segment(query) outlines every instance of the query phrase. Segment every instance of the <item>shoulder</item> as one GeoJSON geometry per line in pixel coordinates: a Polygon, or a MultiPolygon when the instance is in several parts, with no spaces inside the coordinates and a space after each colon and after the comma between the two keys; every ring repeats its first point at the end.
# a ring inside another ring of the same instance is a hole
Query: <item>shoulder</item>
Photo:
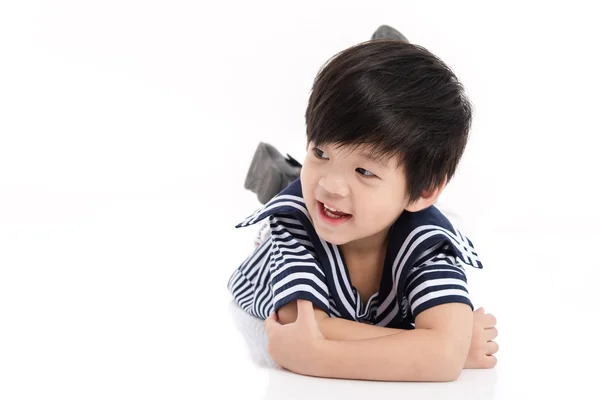
{"type": "Polygon", "coordinates": [[[270,217],[279,217],[294,220],[302,223],[309,222],[310,218],[302,193],[299,177],[281,192],[262,207],[256,210],[242,221],[235,226],[239,228],[253,225],[270,217]]]}
{"type": "Polygon", "coordinates": [[[302,245],[310,251],[313,251],[315,241],[319,242],[317,235],[303,197],[300,179],[298,178],[271,200],[235,226],[241,228],[256,224],[264,220],[263,225],[268,227],[265,232],[263,231],[264,236],[261,235],[259,241],[263,241],[268,236],[270,236],[273,244],[283,244],[287,246],[293,245],[298,246],[302,245]]]}
{"type": "Polygon", "coordinates": [[[436,252],[453,253],[456,257],[459,264],[471,266],[477,268],[482,268],[482,264],[471,240],[460,231],[436,206],[432,205],[426,209],[416,212],[403,212],[392,227],[390,235],[390,244],[397,257],[404,261],[406,266],[416,265],[425,257],[432,256],[436,252]]]}

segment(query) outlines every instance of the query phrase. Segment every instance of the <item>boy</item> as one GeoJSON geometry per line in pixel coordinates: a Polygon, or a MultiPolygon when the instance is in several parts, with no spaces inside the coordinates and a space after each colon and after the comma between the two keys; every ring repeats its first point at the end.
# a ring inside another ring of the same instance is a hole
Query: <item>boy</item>
{"type": "Polygon", "coordinates": [[[465,267],[483,267],[471,242],[433,205],[454,174],[467,142],[472,116],[471,105],[454,73],[438,58],[420,46],[411,44],[393,28],[383,26],[367,41],[339,53],[324,66],[315,79],[306,112],[307,134],[307,154],[299,176],[237,227],[268,221],[270,233],[232,275],[227,285],[238,305],[250,314],[263,319],[269,341],[268,350],[274,361],[288,370],[307,375],[338,378],[401,381],[449,381],[457,379],[463,368],[491,368],[496,364],[496,318],[480,309],[474,311],[467,290],[465,267]]]}

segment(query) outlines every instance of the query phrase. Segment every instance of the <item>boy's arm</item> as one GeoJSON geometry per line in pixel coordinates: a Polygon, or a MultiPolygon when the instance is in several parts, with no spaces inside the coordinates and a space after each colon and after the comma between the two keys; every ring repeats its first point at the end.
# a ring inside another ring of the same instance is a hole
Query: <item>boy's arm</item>
{"type": "Polygon", "coordinates": [[[392,381],[449,381],[457,379],[466,361],[472,334],[473,314],[468,304],[452,303],[435,306],[420,313],[415,320],[416,329],[370,339],[342,341],[325,339],[319,331],[319,324],[314,314],[312,304],[302,301],[298,306],[298,317],[296,322],[285,326],[279,325],[271,318],[266,321],[267,332],[269,336],[270,353],[278,364],[297,373],[324,377],[392,381]]]}
{"type": "Polygon", "coordinates": [[[461,303],[451,303],[437,306],[424,311],[418,315],[415,321],[415,329],[380,338],[352,341],[325,341],[322,348],[323,354],[320,373],[324,376],[338,378],[402,381],[451,381],[458,378],[467,358],[472,333],[473,315],[469,306],[461,303]]]}
{"type": "MultiPolygon", "coordinates": [[[[341,318],[330,318],[326,312],[315,306],[313,306],[316,319],[318,323],[319,329],[326,339],[337,340],[355,340],[375,338],[399,333],[405,330],[377,326],[348,320],[341,318]]],[[[297,301],[293,301],[281,307],[277,312],[279,322],[284,325],[295,322],[297,318],[297,301]]]]}

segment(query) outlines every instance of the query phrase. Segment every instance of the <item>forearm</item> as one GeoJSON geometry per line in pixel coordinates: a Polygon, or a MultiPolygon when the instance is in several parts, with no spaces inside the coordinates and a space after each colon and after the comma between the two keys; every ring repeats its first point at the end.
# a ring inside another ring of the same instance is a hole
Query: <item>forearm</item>
{"type": "MultiPolygon", "coordinates": [[[[337,340],[356,340],[374,338],[395,334],[404,331],[399,329],[382,327],[339,318],[335,318],[329,317],[327,313],[314,306],[315,317],[318,323],[321,332],[326,339],[337,340]]],[[[278,310],[278,317],[281,324],[290,324],[297,320],[297,309],[296,300],[285,305],[278,310]]]]}
{"type": "Polygon", "coordinates": [[[327,317],[319,320],[319,328],[325,338],[331,340],[338,340],[342,341],[347,340],[357,340],[377,338],[404,332],[400,329],[389,328],[352,321],[340,318],[331,318],[327,317]]]}
{"type": "Polygon", "coordinates": [[[325,340],[322,344],[321,353],[314,375],[335,378],[392,381],[450,381],[458,378],[465,361],[468,349],[453,348],[439,331],[428,329],[417,329],[371,339],[349,341],[333,340],[325,340]]]}

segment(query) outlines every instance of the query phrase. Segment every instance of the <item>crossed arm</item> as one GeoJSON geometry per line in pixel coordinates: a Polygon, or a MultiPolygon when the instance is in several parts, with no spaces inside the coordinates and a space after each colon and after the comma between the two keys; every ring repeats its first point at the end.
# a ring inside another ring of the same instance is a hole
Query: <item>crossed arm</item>
{"type": "Polygon", "coordinates": [[[269,352],[278,364],[299,374],[336,378],[394,381],[451,381],[457,379],[467,359],[473,331],[473,313],[468,305],[459,303],[443,304],[421,312],[415,319],[415,330],[402,330],[375,326],[331,317],[304,299],[286,304],[264,322],[269,339],[269,352]]]}

